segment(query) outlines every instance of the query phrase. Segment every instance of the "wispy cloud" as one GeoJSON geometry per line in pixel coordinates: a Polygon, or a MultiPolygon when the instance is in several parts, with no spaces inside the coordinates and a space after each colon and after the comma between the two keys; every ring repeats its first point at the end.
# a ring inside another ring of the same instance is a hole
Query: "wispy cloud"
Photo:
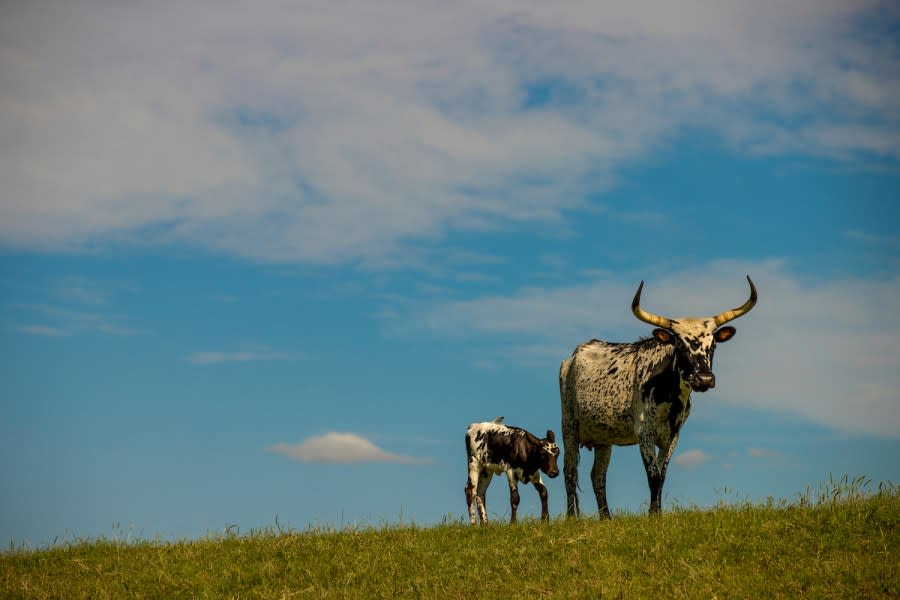
{"type": "Polygon", "coordinates": [[[100,306],[109,304],[111,293],[107,290],[92,282],[82,277],[68,276],[61,280],[53,291],[56,297],[67,302],[88,306],[100,306]]]}
{"type": "Polygon", "coordinates": [[[786,457],[783,452],[771,449],[752,447],[748,449],[747,454],[750,457],[759,459],[782,460],[786,457]]]}
{"type": "Polygon", "coordinates": [[[267,346],[256,346],[232,352],[216,351],[200,351],[189,354],[186,358],[187,362],[197,365],[212,365],[226,363],[234,363],[274,361],[293,361],[302,359],[303,355],[299,353],[274,351],[267,346]]]}
{"type": "Polygon", "coordinates": [[[270,4],[254,10],[198,2],[176,19],[156,4],[51,3],[36,9],[29,3],[15,3],[0,22],[0,131],[9,142],[0,147],[0,174],[6,197],[0,208],[0,241],[28,248],[84,249],[115,241],[142,244],[181,243],[262,260],[325,263],[362,260],[368,266],[418,260],[408,247],[457,229],[481,230],[539,221],[565,229],[565,212],[585,206],[584,198],[611,185],[617,168],[644,156],[686,127],[701,127],[730,142],[737,152],[810,154],[851,161],[861,155],[897,159],[899,82],[894,59],[899,47],[890,27],[872,26],[900,18],[892,2],[672,2],[663,7],[645,2],[493,2],[470,10],[455,4],[388,2],[321,3],[313,7],[270,4]]]}
{"type": "Polygon", "coordinates": [[[690,469],[697,468],[711,459],[704,451],[697,449],[692,449],[678,453],[673,459],[676,464],[685,468],[690,469]]]}
{"type": "Polygon", "coordinates": [[[22,325],[15,328],[24,333],[35,335],[51,337],[62,337],[70,335],[70,333],[60,328],[38,325],[22,325]]]}
{"type": "Polygon", "coordinates": [[[302,462],[321,463],[396,463],[412,465],[426,464],[431,460],[424,458],[420,458],[389,452],[379,447],[366,438],[356,434],[347,432],[329,432],[323,435],[311,437],[298,444],[279,443],[266,448],[267,451],[283,455],[302,462]]]}
{"type": "Polygon", "coordinates": [[[63,336],[93,333],[116,336],[126,336],[139,335],[141,331],[130,325],[130,320],[126,317],[110,310],[86,310],[65,308],[49,304],[34,304],[15,307],[24,314],[25,318],[33,323],[15,326],[19,331],[36,335],[63,336]],[[41,324],[35,324],[36,320],[45,321],[41,324]]]}
{"type": "Polygon", "coordinates": [[[100,334],[116,336],[131,336],[143,333],[134,323],[132,319],[116,307],[120,296],[134,294],[139,288],[136,283],[124,281],[99,281],[75,275],[68,275],[46,282],[42,282],[29,288],[22,296],[24,301],[10,303],[7,308],[7,319],[12,329],[28,334],[52,337],[72,336],[86,334],[100,334]]]}
{"type": "Polygon", "coordinates": [[[852,229],[844,231],[845,237],[851,240],[864,243],[869,245],[881,247],[896,247],[900,246],[900,238],[896,235],[877,235],[870,232],[852,229]]]}
{"type": "Polygon", "coordinates": [[[697,407],[708,401],[799,415],[811,421],[846,433],[869,434],[891,437],[900,436],[900,410],[896,390],[900,389],[900,351],[894,340],[900,338],[900,326],[895,319],[885,318],[884,307],[893,306],[900,295],[900,277],[874,280],[843,278],[810,284],[793,275],[780,260],[756,262],[721,261],[658,274],[616,274],[570,286],[521,289],[514,293],[432,304],[411,312],[401,329],[410,335],[421,330],[449,337],[480,336],[480,361],[531,363],[536,356],[543,365],[550,357],[561,361],[577,344],[593,337],[626,342],[650,332],[630,314],[630,301],[640,278],[647,279],[642,300],[654,312],[670,315],[713,314],[742,303],[748,294],[744,274],[751,274],[759,290],[759,303],[753,311],[734,323],[739,333],[733,341],[719,346],[716,355],[717,388],[704,394],[696,394],[697,407]],[[491,352],[491,339],[495,340],[497,350],[491,352]]]}

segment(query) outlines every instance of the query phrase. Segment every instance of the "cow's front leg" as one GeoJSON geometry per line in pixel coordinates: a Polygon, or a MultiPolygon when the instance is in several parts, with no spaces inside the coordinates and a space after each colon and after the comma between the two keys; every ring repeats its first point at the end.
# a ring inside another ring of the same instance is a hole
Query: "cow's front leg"
{"type": "Polygon", "coordinates": [[[592,485],[597,502],[599,514],[601,518],[609,518],[610,516],[606,493],[606,477],[611,455],[611,445],[598,445],[594,447],[594,459],[591,474],[592,485]]]}
{"type": "Polygon", "coordinates": [[[664,473],[660,470],[657,458],[656,446],[653,441],[641,436],[639,439],[640,451],[647,477],[650,493],[650,506],[649,513],[654,514],[659,513],[661,509],[661,496],[664,479],[664,473]]]}
{"type": "Polygon", "coordinates": [[[546,487],[539,477],[533,484],[539,494],[541,502],[541,517],[542,521],[549,522],[548,499],[548,493],[546,487]]]}
{"type": "MultiPolygon", "coordinates": [[[[676,432],[671,438],[668,444],[660,444],[656,459],[659,475],[659,481],[657,493],[657,508],[656,512],[659,512],[661,505],[662,492],[666,478],[667,469],[678,441],[678,433],[676,432]]],[[[651,512],[653,512],[653,504],[651,500],[651,512]]],[[[653,489],[651,485],[651,495],[653,489]]]]}
{"type": "Polygon", "coordinates": [[[511,514],[510,523],[516,523],[517,517],[517,508],[520,502],[520,495],[518,491],[518,483],[512,471],[507,471],[507,475],[509,483],[510,495],[510,500],[511,514]]]}

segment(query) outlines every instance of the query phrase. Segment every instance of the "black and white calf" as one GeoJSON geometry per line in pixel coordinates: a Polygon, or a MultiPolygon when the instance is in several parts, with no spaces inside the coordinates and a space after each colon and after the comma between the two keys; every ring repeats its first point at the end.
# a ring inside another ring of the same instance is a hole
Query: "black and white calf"
{"type": "Polygon", "coordinates": [[[465,489],[468,511],[471,524],[476,525],[476,505],[482,524],[487,522],[485,494],[493,475],[506,472],[510,489],[511,523],[516,522],[516,513],[519,502],[518,483],[532,483],[537,490],[541,499],[543,520],[549,520],[547,492],[540,475],[541,470],[553,479],[559,475],[557,460],[560,451],[555,441],[554,433],[548,429],[545,439],[541,439],[526,430],[502,424],[503,417],[498,417],[492,422],[473,423],[468,427],[466,435],[466,446],[468,461],[468,477],[465,489]]]}

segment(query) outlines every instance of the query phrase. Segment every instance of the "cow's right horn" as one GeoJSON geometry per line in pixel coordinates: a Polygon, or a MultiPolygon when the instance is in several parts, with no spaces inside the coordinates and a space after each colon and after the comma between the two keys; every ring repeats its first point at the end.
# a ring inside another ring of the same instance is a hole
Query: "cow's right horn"
{"type": "Polygon", "coordinates": [[[749,312],[757,302],[757,291],[754,284],[748,274],[747,278],[751,291],[749,299],[741,306],[732,310],[723,312],[715,316],[714,319],[716,326],[720,326],[727,322],[737,318],[749,312]]]}
{"type": "Polygon", "coordinates": [[[642,289],[644,283],[642,279],[632,302],[632,313],[640,320],[655,326],[668,329],[671,328],[671,323],[670,319],[647,312],[640,308],[640,300],[642,289]]]}

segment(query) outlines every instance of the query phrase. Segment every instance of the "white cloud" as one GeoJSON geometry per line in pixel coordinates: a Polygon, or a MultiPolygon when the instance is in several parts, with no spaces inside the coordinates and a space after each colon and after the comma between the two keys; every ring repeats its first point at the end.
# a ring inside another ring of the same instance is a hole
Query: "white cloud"
{"type": "Polygon", "coordinates": [[[851,229],[844,231],[844,235],[847,239],[880,248],[900,249],[900,236],[894,235],[878,235],[865,231],[851,229]]]}
{"type": "Polygon", "coordinates": [[[292,361],[301,359],[303,355],[296,353],[274,351],[267,346],[255,346],[245,349],[231,352],[215,351],[200,351],[189,354],[186,358],[187,362],[197,365],[210,365],[226,363],[261,362],[266,361],[292,361]]]}
{"type": "Polygon", "coordinates": [[[30,248],[83,248],[116,241],[153,244],[184,243],[261,260],[331,263],[364,258],[367,264],[404,260],[407,245],[454,229],[493,228],[514,221],[557,221],[588,194],[604,190],[622,163],[642,157],[685,127],[700,126],[719,132],[739,150],[770,153],[790,152],[851,158],[859,153],[897,159],[899,82],[893,59],[898,45],[890,35],[852,30],[865,17],[896,18],[892,3],[830,1],[797,4],[765,2],[589,3],[512,2],[433,4],[394,2],[239,7],[197,2],[186,8],[153,4],[16,3],[0,19],[0,179],[5,183],[0,212],[0,242],[30,248]]]}
{"type": "Polygon", "coordinates": [[[784,459],[784,455],[782,452],[775,450],[762,448],[750,447],[747,452],[748,456],[754,458],[778,460],[784,459]]]}
{"type": "Polygon", "coordinates": [[[64,337],[70,335],[70,333],[61,328],[39,325],[23,325],[16,328],[23,333],[51,337],[64,337]]]}
{"type": "Polygon", "coordinates": [[[676,464],[685,468],[690,469],[697,468],[711,459],[704,451],[697,449],[693,449],[677,453],[673,460],[676,464]]]}
{"type": "Polygon", "coordinates": [[[743,275],[750,273],[759,290],[759,304],[748,314],[733,323],[739,332],[733,341],[719,345],[715,357],[716,389],[695,396],[695,411],[708,402],[788,413],[843,432],[894,437],[900,435],[900,346],[900,323],[890,310],[900,295],[900,276],[878,281],[848,278],[811,284],[792,274],[780,260],[757,262],[722,261],[664,273],[607,275],[569,287],[522,289],[515,293],[431,305],[411,314],[405,326],[408,332],[423,330],[446,336],[480,336],[481,360],[549,363],[566,357],[578,343],[596,337],[613,341],[629,341],[649,334],[649,328],[632,317],[629,306],[639,278],[647,279],[641,301],[650,311],[671,316],[713,314],[741,304],[749,293],[743,275]],[[491,353],[483,334],[487,333],[502,343],[502,350],[491,353]]]}
{"type": "Polygon", "coordinates": [[[123,336],[137,335],[142,332],[129,325],[129,317],[109,311],[100,312],[70,309],[49,304],[19,305],[17,309],[26,313],[28,319],[38,318],[48,324],[37,325],[33,324],[21,325],[16,328],[25,333],[50,336],[64,336],[88,333],[101,333],[106,335],[123,336]]]}
{"type": "Polygon", "coordinates": [[[300,443],[294,445],[281,443],[267,447],[267,451],[284,455],[290,458],[304,462],[323,463],[343,463],[382,462],[408,464],[412,465],[429,463],[429,460],[385,451],[366,438],[353,433],[345,432],[329,432],[323,435],[311,437],[300,443]]]}
{"type": "Polygon", "coordinates": [[[61,300],[71,303],[90,306],[101,306],[110,304],[111,293],[97,284],[82,277],[69,276],[62,279],[54,291],[56,296],[61,300]]]}
{"type": "Polygon", "coordinates": [[[45,285],[37,285],[29,288],[28,295],[34,297],[35,302],[11,304],[8,310],[12,328],[23,333],[52,337],[60,337],[92,333],[119,336],[130,336],[145,333],[135,327],[130,317],[118,311],[116,305],[120,295],[132,295],[140,289],[134,282],[121,281],[115,282],[93,280],[78,276],[71,275],[60,278],[45,285]]]}

